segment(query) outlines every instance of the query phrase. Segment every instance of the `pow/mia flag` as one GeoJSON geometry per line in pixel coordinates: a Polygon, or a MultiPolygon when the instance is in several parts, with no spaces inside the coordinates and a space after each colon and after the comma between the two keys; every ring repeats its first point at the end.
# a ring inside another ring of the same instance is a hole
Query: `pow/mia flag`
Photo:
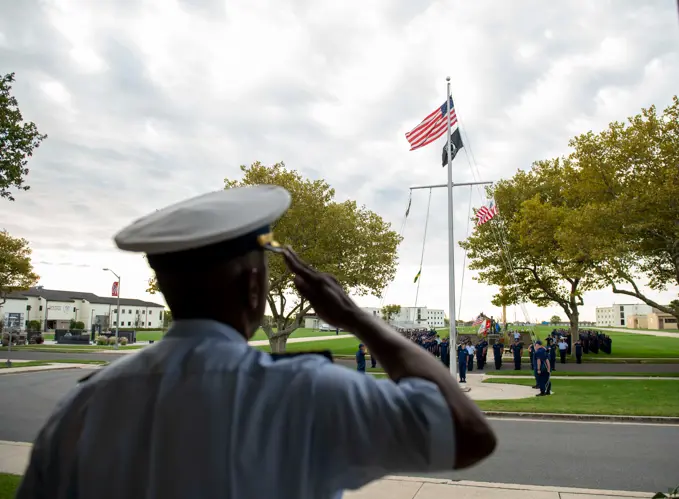
{"type": "MultiPolygon", "coordinates": [[[[459,126],[451,134],[452,143],[451,152],[451,161],[455,159],[457,153],[463,146],[459,126]]],[[[447,166],[448,162],[448,144],[447,141],[443,148],[442,155],[442,166],[447,166]]]]}

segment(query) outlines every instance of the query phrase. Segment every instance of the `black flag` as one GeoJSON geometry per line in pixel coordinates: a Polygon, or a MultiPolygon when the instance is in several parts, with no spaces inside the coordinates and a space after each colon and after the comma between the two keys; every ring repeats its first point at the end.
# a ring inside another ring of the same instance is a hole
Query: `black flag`
{"type": "MultiPolygon", "coordinates": [[[[452,158],[451,161],[454,160],[459,149],[463,147],[459,126],[452,132],[451,136],[452,140],[451,155],[452,158]]],[[[447,141],[443,148],[442,155],[442,166],[447,166],[448,162],[448,144],[447,141]]]]}

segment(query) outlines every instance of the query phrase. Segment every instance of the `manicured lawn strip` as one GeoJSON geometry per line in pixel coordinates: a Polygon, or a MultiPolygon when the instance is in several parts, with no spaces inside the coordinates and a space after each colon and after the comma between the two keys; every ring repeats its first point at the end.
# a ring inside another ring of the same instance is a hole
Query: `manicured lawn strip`
{"type": "Polygon", "coordinates": [[[0,473],[0,499],[13,499],[15,496],[20,483],[22,478],[22,476],[3,473],[0,473]]]}
{"type": "MultiPolygon", "coordinates": [[[[679,377],[679,368],[676,373],[649,373],[627,372],[565,372],[557,370],[554,374],[554,376],[567,377],[679,377]]],[[[530,376],[531,374],[528,370],[516,371],[504,371],[491,371],[485,372],[486,375],[493,376],[509,377],[520,376],[530,376]]]]}
{"type": "MultiPolygon", "coordinates": [[[[590,380],[586,382],[575,380],[554,380],[553,385],[554,395],[545,397],[532,397],[527,399],[509,400],[489,400],[476,402],[482,410],[493,411],[610,415],[654,416],[675,417],[679,416],[679,381],[673,380],[656,379],[654,380],[590,380]]],[[[533,379],[494,378],[485,381],[489,383],[512,384],[531,386],[535,383],[533,379]]]]}

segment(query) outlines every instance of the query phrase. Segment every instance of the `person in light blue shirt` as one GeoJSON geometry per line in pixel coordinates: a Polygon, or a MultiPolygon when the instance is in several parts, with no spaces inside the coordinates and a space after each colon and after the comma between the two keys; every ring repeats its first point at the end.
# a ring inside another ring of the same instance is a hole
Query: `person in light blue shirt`
{"type": "Polygon", "coordinates": [[[387,474],[447,471],[471,466],[492,453],[497,441],[483,414],[461,390],[446,368],[434,357],[355,305],[333,277],[310,268],[293,250],[277,245],[269,227],[284,214],[291,200],[284,188],[257,186],[215,192],[173,205],[137,220],[114,237],[119,249],[146,253],[174,319],[164,340],[114,363],[85,379],[59,404],[38,435],[16,498],[147,499],[219,498],[224,499],[339,499],[345,489],[356,489],[387,474]],[[267,258],[272,252],[284,259],[298,293],[311,304],[319,318],[353,333],[378,357],[389,379],[378,379],[335,364],[324,354],[271,355],[248,345],[265,315],[269,280],[267,258]]]}

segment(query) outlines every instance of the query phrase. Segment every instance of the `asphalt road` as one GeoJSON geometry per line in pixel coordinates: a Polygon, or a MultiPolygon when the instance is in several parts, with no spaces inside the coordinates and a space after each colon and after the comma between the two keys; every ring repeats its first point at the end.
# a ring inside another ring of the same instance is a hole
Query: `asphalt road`
{"type": "MultiPolygon", "coordinates": [[[[461,472],[437,474],[433,476],[467,480],[652,492],[676,485],[677,475],[676,444],[679,440],[679,426],[582,423],[568,423],[548,421],[520,421],[496,419],[491,421],[499,438],[499,447],[493,456],[479,466],[461,472]]],[[[41,372],[0,376],[0,391],[2,398],[0,409],[0,440],[21,441],[32,441],[60,398],[82,377],[90,370],[76,370],[41,372]]]]}

